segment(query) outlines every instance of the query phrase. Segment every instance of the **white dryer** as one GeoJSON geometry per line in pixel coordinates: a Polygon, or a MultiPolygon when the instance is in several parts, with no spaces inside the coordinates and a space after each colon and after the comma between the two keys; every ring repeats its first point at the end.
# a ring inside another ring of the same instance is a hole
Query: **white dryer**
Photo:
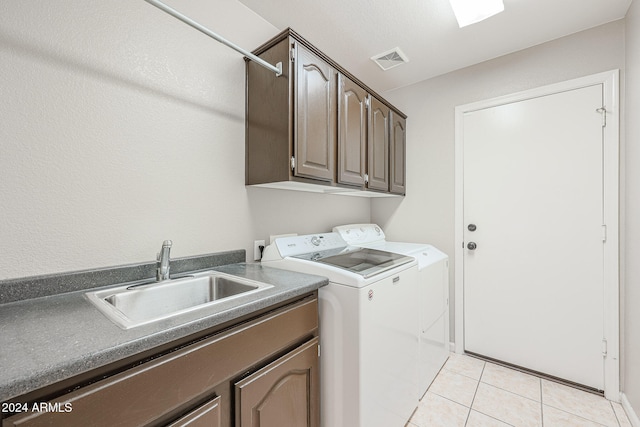
{"type": "Polygon", "coordinates": [[[262,262],[272,267],[329,277],[329,285],[319,288],[321,404],[321,425],[325,427],[404,427],[418,403],[415,376],[418,352],[417,307],[417,264],[414,258],[384,251],[350,246],[335,232],[313,235],[278,238],[265,249],[262,262]]]}
{"type": "Polygon", "coordinates": [[[448,256],[431,245],[418,243],[389,242],[381,228],[375,224],[351,224],[332,228],[350,245],[376,249],[411,256],[417,259],[419,280],[418,295],[419,325],[420,337],[419,364],[417,381],[419,390],[419,398],[422,397],[449,356],[449,279],[448,256]]]}

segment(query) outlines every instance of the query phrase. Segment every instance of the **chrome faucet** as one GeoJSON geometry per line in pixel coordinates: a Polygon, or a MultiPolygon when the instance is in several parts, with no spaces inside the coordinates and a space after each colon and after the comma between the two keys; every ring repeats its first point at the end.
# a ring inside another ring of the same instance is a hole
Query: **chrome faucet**
{"type": "Polygon", "coordinates": [[[162,245],[161,252],[157,256],[157,273],[156,277],[157,281],[167,280],[170,279],[170,252],[172,244],[172,240],[165,240],[162,245]]]}

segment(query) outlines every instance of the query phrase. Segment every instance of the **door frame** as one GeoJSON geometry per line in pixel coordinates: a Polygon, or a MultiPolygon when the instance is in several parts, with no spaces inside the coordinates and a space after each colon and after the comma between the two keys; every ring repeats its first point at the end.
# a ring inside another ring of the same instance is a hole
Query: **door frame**
{"type": "Polygon", "coordinates": [[[455,107],[455,290],[455,353],[464,353],[464,227],[463,213],[464,193],[463,179],[464,173],[463,151],[464,130],[464,114],[470,112],[568,91],[599,84],[603,85],[604,108],[606,108],[606,125],[603,129],[604,146],[603,151],[603,185],[604,221],[606,225],[606,240],[604,244],[604,293],[603,297],[604,311],[604,338],[607,342],[607,356],[604,360],[604,392],[607,399],[620,402],[620,370],[619,355],[620,351],[619,320],[619,121],[620,117],[619,98],[619,70],[613,70],[494,98],[455,107]]]}

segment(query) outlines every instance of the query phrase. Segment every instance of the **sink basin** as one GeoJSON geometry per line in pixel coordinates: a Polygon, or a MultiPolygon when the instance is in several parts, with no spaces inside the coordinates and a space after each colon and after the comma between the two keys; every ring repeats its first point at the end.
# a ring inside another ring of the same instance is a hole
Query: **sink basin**
{"type": "Polygon", "coordinates": [[[86,294],[90,301],[111,320],[125,329],[138,326],[218,304],[232,299],[261,291],[272,287],[272,285],[241,278],[218,272],[210,271],[195,274],[189,277],[178,279],[168,280],[141,285],[128,285],[91,292],[86,294]]]}

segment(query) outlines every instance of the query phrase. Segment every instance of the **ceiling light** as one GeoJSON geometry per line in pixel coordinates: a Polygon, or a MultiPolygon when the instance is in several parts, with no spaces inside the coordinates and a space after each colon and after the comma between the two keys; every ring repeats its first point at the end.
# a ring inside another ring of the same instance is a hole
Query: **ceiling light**
{"type": "Polygon", "coordinates": [[[503,11],[504,7],[503,0],[449,0],[452,7],[460,28],[479,22],[503,11]]]}

